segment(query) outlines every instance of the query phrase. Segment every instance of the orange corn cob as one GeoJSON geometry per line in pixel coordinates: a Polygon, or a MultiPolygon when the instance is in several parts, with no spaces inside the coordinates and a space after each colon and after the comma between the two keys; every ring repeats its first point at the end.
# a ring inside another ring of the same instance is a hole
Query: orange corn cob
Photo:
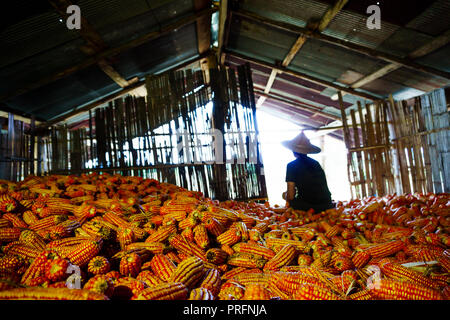
{"type": "Polygon", "coordinates": [[[181,262],[182,261],[174,251],[170,251],[166,253],[166,256],[175,263],[177,264],[181,262]]]}
{"type": "Polygon", "coordinates": [[[342,230],[340,226],[336,225],[334,225],[327,230],[325,234],[326,237],[331,239],[333,237],[339,234],[343,231],[342,230]]]}
{"type": "Polygon", "coordinates": [[[441,267],[448,273],[450,273],[450,258],[448,258],[444,256],[443,256],[439,258],[438,257],[438,262],[441,267]]]}
{"type": "Polygon", "coordinates": [[[102,294],[108,297],[112,296],[112,295],[114,291],[114,284],[112,279],[107,276],[103,274],[98,274],[100,275],[96,275],[88,280],[83,287],[83,289],[92,291],[98,293],[98,294],[102,294]]]}
{"type": "Polygon", "coordinates": [[[38,250],[44,250],[46,246],[44,239],[35,232],[31,230],[23,230],[20,235],[19,240],[20,241],[38,250]]]}
{"type": "Polygon", "coordinates": [[[121,258],[120,263],[119,269],[121,274],[124,276],[129,277],[136,277],[139,273],[141,269],[142,263],[141,257],[138,254],[134,253],[130,253],[121,258]]]}
{"type": "Polygon", "coordinates": [[[194,289],[190,292],[188,300],[214,300],[215,298],[213,293],[209,290],[205,288],[201,287],[200,288],[196,288],[194,289]]]}
{"type": "Polygon", "coordinates": [[[18,271],[21,267],[25,265],[26,261],[22,258],[20,256],[12,255],[5,255],[1,257],[0,258],[0,274],[5,273],[14,273],[18,271]]]}
{"type": "Polygon", "coordinates": [[[225,228],[223,224],[219,221],[213,217],[211,217],[202,222],[205,227],[208,231],[210,233],[214,236],[217,237],[222,234],[225,230],[225,228]]]}
{"type": "Polygon", "coordinates": [[[143,242],[135,242],[128,245],[127,244],[126,250],[145,250],[150,252],[154,254],[162,254],[166,252],[167,247],[165,244],[158,242],[149,243],[143,242]]]}
{"type": "Polygon", "coordinates": [[[6,227],[4,228],[0,228],[0,242],[10,242],[18,240],[22,231],[22,229],[21,228],[13,227],[6,227]]]}
{"type": "Polygon", "coordinates": [[[387,257],[392,255],[405,248],[405,243],[401,240],[395,240],[389,242],[378,244],[370,247],[366,250],[368,254],[369,254],[374,258],[378,258],[387,257]]]}
{"type": "Polygon", "coordinates": [[[267,262],[264,267],[265,270],[275,270],[280,268],[283,266],[290,264],[295,258],[297,253],[296,248],[295,246],[291,244],[287,244],[268,261],[267,262]]]}
{"type": "Polygon", "coordinates": [[[189,215],[184,219],[181,221],[180,221],[178,225],[180,229],[191,228],[195,227],[198,224],[199,220],[195,217],[191,215],[189,215]]]}
{"type": "Polygon", "coordinates": [[[158,228],[155,232],[151,234],[146,238],[145,242],[163,242],[168,239],[170,235],[175,233],[177,230],[176,226],[172,225],[167,225],[169,226],[162,226],[158,228]]]}
{"type": "Polygon", "coordinates": [[[10,213],[7,213],[3,214],[2,218],[8,220],[12,223],[13,227],[24,228],[28,228],[28,226],[21,218],[14,214],[10,213]]]}
{"type": "Polygon", "coordinates": [[[48,228],[56,225],[66,220],[67,220],[67,216],[63,215],[55,215],[53,216],[49,216],[41,219],[37,222],[29,226],[30,229],[36,231],[48,228]]]}
{"type": "Polygon", "coordinates": [[[90,220],[82,224],[81,229],[94,238],[98,237],[107,240],[112,240],[115,236],[116,238],[116,233],[111,229],[102,224],[92,220],[90,220]]]}
{"type": "Polygon", "coordinates": [[[78,245],[82,243],[87,240],[88,240],[92,239],[89,237],[66,237],[68,238],[59,239],[51,241],[47,243],[46,248],[51,249],[55,249],[59,247],[65,247],[78,245]]]}
{"type": "Polygon", "coordinates": [[[292,295],[292,300],[341,300],[341,298],[328,289],[324,288],[324,287],[307,284],[302,284],[298,290],[292,295]]]}
{"type": "Polygon", "coordinates": [[[302,284],[310,284],[318,286],[325,286],[321,281],[314,277],[300,272],[277,272],[272,275],[269,284],[271,288],[276,287],[280,290],[286,294],[291,295],[295,292],[300,288],[302,284]]]}
{"type": "Polygon", "coordinates": [[[188,298],[188,289],[183,283],[179,282],[171,282],[169,283],[165,283],[150,287],[140,292],[136,298],[136,300],[184,300],[188,298]]]}
{"type": "Polygon", "coordinates": [[[380,265],[380,268],[383,274],[390,278],[397,280],[403,281],[407,281],[427,287],[436,289],[439,287],[436,283],[419,273],[401,265],[396,263],[387,262],[380,265]]]}
{"type": "Polygon", "coordinates": [[[132,229],[131,228],[123,227],[119,227],[117,231],[117,239],[119,242],[121,249],[121,250],[125,250],[129,244],[130,244],[136,241],[136,237],[132,229]]]}
{"type": "Polygon", "coordinates": [[[208,232],[204,225],[200,224],[196,226],[195,226],[193,230],[194,236],[194,240],[197,245],[201,248],[204,249],[209,246],[210,242],[209,235],[208,237],[208,232]]]}
{"type": "Polygon", "coordinates": [[[85,265],[94,257],[99,253],[103,243],[101,239],[97,240],[90,240],[84,241],[80,244],[73,247],[70,251],[65,257],[73,264],[81,267],[85,265]]]}
{"type": "Polygon", "coordinates": [[[400,281],[392,279],[380,279],[375,281],[373,285],[370,289],[370,293],[377,299],[386,300],[443,300],[440,292],[429,287],[425,287],[418,284],[404,281],[400,281]]]}
{"type": "Polygon", "coordinates": [[[241,285],[238,283],[234,281],[229,281],[222,285],[222,286],[218,296],[220,300],[239,300],[243,297],[245,292],[245,288],[241,285]]]}
{"type": "Polygon", "coordinates": [[[150,287],[158,285],[164,282],[164,281],[154,274],[149,270],[143,270],[137,275],[136,279],[140,281],[142,281],[146,283],[148,287],[150,287]]]}
{"type": "Polygon", "coordinates": [[[162,254],[157,254],[151,259],[150,264],[150,266],[152,270],[158,277],[167,282],[175,271],[176,270],[176,266],[175,265],[169,258],[162,254]]]}
{"type": "Polygon", "coordinates": [[[31,225],[39,221],[39,218],[30,210],[28,210],[23,213],[22,218],[27,225],[31,225]]]}
{"type": "Polygon", "coordinates": [[[191,243],[195,241],[195,238],[193,229],[190,227],[185,227],[181,233],[181,234],[187,241],[191,242],[191,243]]]}
{"type": "Polygon", "coordinates": [[[228,255],[224,250],[217,248],[210,248],[206,253],[206,257],[207,261],[214,264],[219,265],[224,263],[228,257],[228,255]]]}
{"type": "Polygon", "coordinates": [[[169,282],[179,282],[183,283],[186,287],[191,288],[200,280],[203,275],[204,267],[203,261],[199,258],[194,256],[186,259],[181,262],[171,276],[169,282]]]}
{"type": "Polygon", "coordinates": [[[334,259],[333,263],[333,267],[338,271],[341,272],[352,269],[354,267],[353,263],[351,259],[345,256],[341,256],[334,259]]]}
{"type": "Polygon", "coordinates": [[[311,256],[306,254],[299,254],[297,258],[297,264],[300,266],[307,266],[311,265],[311,264],[313,260],[311,256]]]}
{"type": "Polygon", "coordinates": [[[346,297],[347,300],[373,300],[373,299],[372,295],[370,291],[371,290],[365,289],[352,294],[351,294],[346,297]]]}
{"type": "Polygon", "coordinates": [[[96,275],[105,274],[109,272],[111,267],[110,263],[106,257],[102,256],[96,256],[90,260],[88,264],[88,272],[94,274],[92,275],[96,275]]]}
{"type": "Polygon", "coordinates": [[[231,227],[235,227],[241,234],[242,241],[248,241],[249,239],[249,231],[246,224],[244,222],[240,221],[236,222],[235,221],[231,227]]]}
{"type": "Polygon", "coordinates": [[[261,245],[252,243],[240,242],[233,246],[233,250],[236,252],[248,253],[253,254],[259,255],[268,260],[272,259],[275,255],[274,251],[261,245]]]}
{"type": "Polygon", "coordinates": [[[220,275],[220,273],[218,269],[211,269],[207,270],[205,275],[199,287],[207,289],[214,295],[212,296],[217,296],[220,290],[221,285],[222,281],[220,275]]]}
{"type": "Polygon", "coordinates": [[[216,238],[217,242],[222,245],[232,245],[240,241],[241,239],[241,232],[234,228],[231,228],[221,234],[216,238]]]}
{"type": "MultiPolygon", "coordinates": [[[[249,272],[245,271],[243,272],[238,274],[231,278],[232,280],[237,282],[245,286],[253,284],[263,285],[261,286],[268,287],[269,285],[269,281],[271,277],[271,275],[267,273],[259,272],[249,272]]],[[[256,270],[261,271],[260,269],[256,269],[256,270]]]]}
{"type": "Polygon", "coordinates": [[[34,248],[32,248],[20,242],[16,242],[18,243],[12,243],[7,248],[6,245],[3,249],[4,254],[16,255],[23,258],[27,260],[34,259],[39,255],[41,251],[34,248]]]}
{"type": "Polygon", "coordinates": [[[11,222],[10,221],[6,219],[0,218],[0,228],[12,227],[13,226],[11,222]]]}
{"type": "Polygon", "coordinates": [[[245,287],[245,292],[243,298],[242,296],[242,300],[270,300],[271,296],[271,295],[270,291],[263,286],[258,284],[250,284],[246,286],[245,287]]]}
{"type": "Polygon", "coordinates": [[[7,194],[3,194],[1,195],[0,196],[0,211],[5,212],[10,212],[14,211],[17,207],[17,200],[7,194]]]}
{"type": "Polygon", "coordinates": [[[355,267],[357,268],[361,268],[365,266],[369,261],[371,258],[370,254],[366,251],[356,251],[356,252],[352,258],[352,261],[355,267]]]}
{"type": "Polygon", "coordinates": [[[259,223],[257,224],[252,228],[257,231],[261,234],[262,234],[266,233],[269,229],[268,224],[266,223],[259,223]]]}
{"type": "Polygon", "coordinates": [[[221,250],[225,251],[229,256],[235,253],[234,249],[228,245],[222,245],[221,248],[221,250]]]}
{"type": "Polygon", "coordinates": [[[282,248],[286,245],[289,244],[293,245],[300,253],[307,253],[311,250],[308,244],[301,241],[284,239],[274,238],[270,238],[270,237],[266,239],[266,243],[267,247],[272,249],[277,248],[277,247],[281,249],[282,248]]]}
{"type": "Polygon", "coordinates": [[[267,262],[268,261],[260,256],[246,253],[234,253],[234,254],[228,257],[227,264],[234,266],[248,268],[263,268],[267,262]]]}
{"type": "Polygon", "coordinates": [[[75,290],[67,288],[49,288],[32,287],[28,288],[19,288],[1,291],[0,292],[0,300],[108,300],[107,296],[92,291],[83,289],[75,290]]]}
{"type": "Polygon", "coordinates": [[[39,277],[43,277],[45,274],[45,269],[48,263],[53,260],[60,257],[54,251],[46,250],[39,253],[39,254],[28,267],[24,274],[22,276],[21,280],[21,284],[30,286],[33,284],[33,280],[39,277]]]}

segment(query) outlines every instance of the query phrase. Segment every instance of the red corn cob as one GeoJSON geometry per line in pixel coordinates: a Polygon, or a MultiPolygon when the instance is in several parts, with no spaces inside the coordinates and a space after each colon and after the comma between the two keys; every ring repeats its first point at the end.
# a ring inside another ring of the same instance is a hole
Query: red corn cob
{"type": "Polygon", "coordinates": [[[176,226],[172,225],[167,225],[169,226],[162,226],[158,228],[158,230],[148,236],[145,242],[163,242],[168,239],[170,235],[176,232],[177,230],[176,226]]]}
{"type": "Polygon", "coordinates": [[[299,254],[297,258],[297,264],[300,266],[309,266],[312,262],[313,260],[311,256],[306,254],[299,254]]]}
{"type": "Polygon", "coordinates": [[[443,256],[439,258],[438,257],[438,262],[441,267],[448,273],[450,273],[450,258],[448,258],[444,256],[443,256]]]}
{"type": "Polygon", "coordinates": [[[89,240],[85,241],[71,249],[67,256],[65,256],[71,263],[80,267],[85,265],[94,257],[98,254],[101,248],[103,243],[101,239],[97,240],[89,240]]]}
{"type": "Polygon", "coordinates": [[[53,282],[57,282],[65,279],[67,276],[66,272],[69,265],[69,264],[68,260],[60,258],[58,258],[49,262],[45,269],[45,277],[49,280],[53,282]]]}
{"type": "Polygon", "coordinates": [[[119,227],[117,231],[117,240],[118,240],[120,244],[121,250],[125,250],[128,245],[136,241],[136,237],[132,229],[131,228],[123,227],[119,227]]]}
{"type": "Polygon", "coordinates": [[[11,227],[13,226],[11,222],[10,221],[6,219],[0,218],[0,229],[2,228],[11,227]]]}
{"type": "Polygon", "coordinates": [[[231,227],[234,227],[240,232],[242,241],[248,241],[249,239],[249,234],[247,226],[244,222],[240,221],[234,223],[233,224],[231,227]]]}
{"type": "Polygon", "coordinates": [[[33,248],[34,248],[38,250],[44,250],[46,246],[44,239],[35,232],[31,230],[23,230],[20,235],[19,240],[20,241],[28,245],[33,248]]]}
{"type": "Polygon", "coordinates": [[[379,244],[372,246],[366,250],[368,254],[369,254],[374,258],[378,258],[387,257],[392,255],[405,248],[405,243],[401,240],[395,240],[393,241],[379,244]]]}
{"type": "Polygon", "coordinates": [[[27,285],[31,285],[33,280],[38,277],[43,277],[45,274],[45,270],[49,262],[60,257],[54,252],[49,250],[45,250],[40,253],[33,261],[22,276],[21,283],[27,285]]]}
{"type": "Polygon", "coordinates": [[[188,298],[188,289],[183,283],[179,282],[171,282],[169,283],[165,283],[150,287],[140,292],[136,299],[137,300],[184,300],[188,298]]]}
{"type": "Polygon", "coordinates": [[[292,295],[292,300],[341,300],[341,298],[328,289],[320,286],[316,286],[308,284],[302,284],[298,290],[292,295]]]}
{"type": "Polygon", "coordinates": [[[14,211],[17,207],[17,200],[7,194],[1,194],[0,197],[0,211],[5,212],[10,212],[14,211]]]}
{"type": "Polygon", "coordinates": [[[154,254],[162,254],[166,251],[167,247],[165,244],[157,242],[150,243],[142,242],[135,242],[128,245],[127,244],[126,250],[145,250],[150,252],[154,254]]]}
{"type": "Polygon", "coordinates": [[[202,222],[203,224],[210,234],[216,237],[217,237],[225,231],[225,228],[223,224],[213,217],[211,217],[202,222]]]}
{"type": "Polygon", "coordinates": [[[207,289],[214,295],[212,296],[217,296],[220,290],[220,288],[222,281],[220,275],[220,273],[218,269],[209,269],[206,273],[199,287],[207,289]]]}
{"type": "Polygon", "coordinates": [[[268,261],[267,262],[264,267],[265,270],[273,270],[281,268],[283,266],[290,264],[296,257],[297,252],[295,246],[290,244],[286,244],[279,252],[278,251],[274,257],[268,261]]]}
{"type": "Polygon", "coordinates": [[[228,257],[228,255],[224,250],[217,248],[210,248],[206,253],[206,257],[207,261],[214,264],[219,265],[224,263],[228,257]]]}
{"type": "Polygon", "coordinates": [[[67,216],[63,215],[55,215],[53,216],[49,216],[39,220],[39,221],[29,226],[30,229],[35,231],[45,229],[56,225],[66,220],[67,220],[67,216]]]}
{"type": "Polygon", "coordinates": [[[110,264],[107,258],[102,256],[96,256],[90,260],[88,264],[88,272],[89,272],[95,275],[104,274],[108,273],[110,270],[110,264]]]}
{"type": "Polygon", "coordinates": [[[355,255],[352,257],[352,261],[355,267],[357,268],[361,268],[365,266],[369,261],[371,257],[369,253],[366,251],[356,251],[355,255]]]}
{"type": "Polygon", "coordinates": [[[149,270],[144,270],[140,272],[136,278],[137,280],[145,282],[149,288],[150,287],[155,286],[164,282],[164,281],[154,274],[149,270]]]}
{"type": "Polygon", "coordinates": [[[443,300],[440,292],[431,288],[422,286],[418,284],[404,281],[400,281],[392,279],[380,279],[375,281],[373,285],[370,289],[370,293],[377,299],[388,300],[443,300]]]}
{"type": "Polygon", "coordinates": [[[348,295],[346,299],[349,300],[373,300],[372,294],[371,294],[370,290],[366,289],[365,289],[349,295],[348,295]]]}
{"type": "Polygon", "coordinates": [[[268,260],[272,259],[275,255],[274,251],[270,249],[257,244],[241,242],[233,246],[233,250],[237,252],[247,253],[259,255],[268,260]]]}
{"type": "Polygon", "coordinates": [[[333,265],[336,270],[340,272],[344,272],[343,271],[352,269],[354,266],[352,260],[349,258],[344,256],[340,256],[334,260],[333,265]]]}
{"type": "Polygon", "coordinates": [[[201,287],[200,288],[196,288],[192,290],[190,292],[188,300],[213,300],[215,299],[213,293],[209,290],[205,288],[201,287]]]}
{"type": "Polygon", "coordinates": [[[403,281],[407,281],[427,287],[437,289],[439,286],[428,278],[417,272],[409,269],[408,268],[396,263],[387,262],[380,264],[380,268],[383,274],[390,278],[403,281]]]}
{"type": "Polygon", "coordinates": [[[318,286],[325,286],[321,281],[310,275],[305,274],[300,272],[277,272],[272,275],[269,284],[271,288],[276,287],[280,290],[286,294],[291,295],[295,292],[300,288],[302,284],[312,284],[318,286]]]}
{"type": "Polygon", "coordinates": [[[235,267],[224,273],[221,278],[224,280],[230,279],[241,273],[247,271],[245,270],[249,270],[248,269],[244,267],[235,267]]]}
{"type": "Polygon", "coordinates": [[[142,263],[141,257],[137,254],[135,253],[131,253],[126,255],[120,260],[120,273],[124,276],[132,277],[136,277],[139,273],[141,269],[142,263]]]}
{"type": "Polygon", "coordinates": [[[204,267],[203,261],[199,258],[194,256],[186,259],[181,262],[177,267],[171,276],[169,282],[180,282],[184,284],[188,288],[192,288],[200,280],[203,275],[204,267]]]}
{"type": "Polygon", "coordinates": [[[23,258],[27,260],[31,260],[36,258],[40,253],[41,251],[34,248],[32,248],[20,242],[16,242],[16,243],[12,242],[8,246],[4,246],[3,251],[5,254],[16,255],[23,258]]]}
{"type": "Polygon", "coordinates": [[[18,240],[22,231],[22,229],[21,228],[13,227],[7,227],[5,228],[0,228],[0,242],[10,242],[18,240]]]}
{"type": "Polygon", "coordinates": [[[10,213],[7,213],[3,214],[2,218],[8,220],[12,223],[13,227],[24,228],[28,228],[28,226],[21,218],[14,214],[10,213]]]}
{"type": "Polygon", "coordinates": [[[216,239],[219,244],[224,245],[230,245],[230,246],[240,241],[241,241],[241,234],[238,230],[234,228],[231,228],[219,235],[216,239]]]}
{"type": "Polygon", "coordinates": [[[154,256],[150,262],[150,266],[152,270],[158,277],[164,281],[169,281],[169,280],[174,272],[175,272],[176,268],[175,264],[167,257],[166,256],[161,254],[158,254],[154,256]]]}
{"type": "Polygon", "coordinates": [[[195,241],[195,238],[193,229],[190,227],[185,227],[181,233],[181,234],[187,241],[191,242],[191,243],[195,241]]]}
{"type": "Polygon", "coordinates": [[[2,291],[0,291],[0,300],[108,300],[107,296],[88,290],[82,290],[84,289],[75,290],[67,288],[47,288],[31,287],[29,288],[19,288],[2,291]]]}

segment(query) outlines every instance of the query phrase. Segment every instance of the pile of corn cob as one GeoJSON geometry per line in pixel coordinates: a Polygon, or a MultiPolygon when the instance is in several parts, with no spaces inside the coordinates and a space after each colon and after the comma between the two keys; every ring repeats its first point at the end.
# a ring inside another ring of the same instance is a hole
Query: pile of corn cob
{"type": "Polygon", "coordinates": [[[337,204],[337,208],[318,213],[274,207],[267,204],[230,201],[220,202],[205,198],[202,194],[151,179],[104,174],[85,174],[80,176],[31,176],[20,182],[0,181],[0,299],[49,299],[86,300],[90,299],[155,300],[171,299],[184,300],[330,300],[419,300],[450,299],[449,194],[420,194],[361,199],[337,204]]]}

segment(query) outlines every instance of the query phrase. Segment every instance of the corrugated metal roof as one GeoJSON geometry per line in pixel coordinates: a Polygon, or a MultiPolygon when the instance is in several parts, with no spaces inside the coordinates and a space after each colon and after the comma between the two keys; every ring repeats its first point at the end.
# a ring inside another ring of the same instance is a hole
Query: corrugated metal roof
{"type": "Polygon", "coordinates": [[[438,0],[433,2],[429,8],[428,8],[421,14],[407,24],[406,27],[425,33],[430,35],[437,36],[446,31],[450,29],[450,1],[446,0],[438,0]]]}

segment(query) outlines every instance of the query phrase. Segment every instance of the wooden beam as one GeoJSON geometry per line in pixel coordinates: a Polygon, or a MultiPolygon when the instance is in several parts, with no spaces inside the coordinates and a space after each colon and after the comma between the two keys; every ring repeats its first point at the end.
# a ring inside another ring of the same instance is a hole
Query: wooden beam
{"type": "Polygon", "coordinates": [[[185,26],[193,23],[198,19],[206,15],[210,15],[218,9],[213,8],[209,8],[193,14],[179,19],[173,23],[162,27],[159,30],[150,32],[138,38],[113,48],[107,49],[101,52],[87,58],[81,62],[51,75],[43,78],[33,83],[28,84],[21,88],[0,96],[0,101],[4,101],[19,95],[21,95],[74,73],[90,66],[105,58],[111,57],[155,39],[174,31],[185,26]]]}
{"type": "MultiPolygon", "coordinates": [[[[197,41],[197,45],[199,54],[202,54],[210,49],[211,41],[211,16],[206,15],[196,20],[197,41]]],[[[212,4],[212,0],[194,0],[194,8],[195,12],[200,12],[205,9],[211,8],[212,4]]]]}
{"type": "MultiPolygon", "coordinates": [[[[45,122],[38,127],[41,129],[49,127],[57,123],[79,114],[83,112],[86,112],[96,107],[118,98],[140,87],[145,85],[145,78],[134,82],[129,86],[109,95],[98,100],[96,100],[80,108],[71,111],[67,113],[45,122]]],[[[182,63],[183,64],[176,65],[169,69],[163,72],[169,72],[173,70],[177,70],[185,67],[201,59],[205,58],[205,56],[209,55],[209,51],[202,54],[203,55],[196,56],[182,63]]],[[[154,74],[158,74],[157,72],[154,74]]]]}
{"type": "Polygon", "coordinates": [[[332,7],[329,8],[323,16],[317,28],[315,29],[319,32],[323,31],[327,28],[329,24],[334,18],[342,9],[348,1],[349,0],[337,0],[332,7]]]}
{"type": "Polygon", "coordinates": [[[276,69],[276,70],[293,76],[299,78],[307,80],[327,87],[337,89],[335,90],[346,92],[355,96],[363,98],[367,100],[376,101],[382,98],[374,95],[361,92],[349,87],[346,87],[324,80],[296,71],[288,69],[287,68],[270,63],[238,53],[232,51],[228,49],[223,49],[227,54],[247,61],[256,64],[269,68],[276,69]]]}
{"type": "Polygon", "coordinates": [[[225,55],[222,50],[224,45],[225,37],[225,31],[227,23],[228,13],[228,0],[221,0],[219,6],[219,21],[218,42],[217,55],[218,61],[220,65],[223,65],[225,59],[225,55]]]}
{"type": "Polygon", "coordinates": [[[254,13],[240,9],[232,13],[263,24],[294,33],[298,34],[302,34],[309,38],[311,38],[337,46],[374,58],[397,64],[403,67],[447,79],[450,79],[450,73],[445,71],[436,69],[428,66],[417,63],[408,58],[401,58],[390,54],[366,47],[344,40],[323,34],[316,31],[312,31],[306,28],[299,27],[291,24],[270,19],[258,15],[254,13]]]}
{"type": "MultiPolygon", "coordinates": [[[[99,52],[106,50],[108,46],[106,44],[99,33],[96,31],[82,14],[80,18],[81,22],[81,29],[76,30],[87,43],[87,46],[81,47],[82,51],[86,52],[90,55],[93,55],[99,52]]],[[[122,88],[123,88],[131,84],[120,75],[106,59],[101,59],[97,64],[103,72],[107,75],[122,88]]],[[[68,0],[48,0],[50,3],[65,21],[69,16],[66,11],[69,6],[74,4],[68,0]]]]}

